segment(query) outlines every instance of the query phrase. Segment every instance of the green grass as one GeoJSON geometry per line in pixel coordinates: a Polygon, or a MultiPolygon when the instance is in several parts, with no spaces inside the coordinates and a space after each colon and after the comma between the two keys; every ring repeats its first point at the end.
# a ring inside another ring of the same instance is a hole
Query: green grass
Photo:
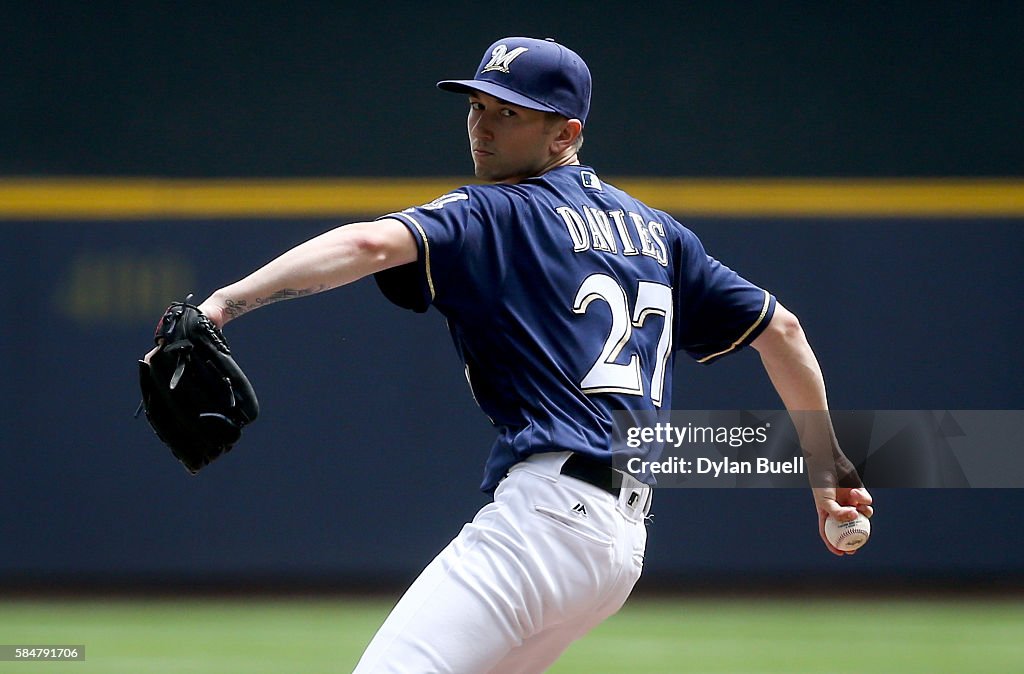
{"type": "MultiPolygon", "coordinates": [[[[856,672],[867,674],[1024,672],[1024,606],[1020,601],[948,600],[785,600],[681,599],[669,601],[633,600],[624,610],[572,647],[550,671],[554,673],[751,673],[856,672]]],[[[185,599],[181,600],[134,600],[6,601],[0,604],[0,644],[85,644],[85,662],[17,663],[0,661],[0,672],[57,671],[79,674],[100,673],[294,674],[351,671],[362,650],[390,608],[390,602],[362,600],[185,599]]]]}

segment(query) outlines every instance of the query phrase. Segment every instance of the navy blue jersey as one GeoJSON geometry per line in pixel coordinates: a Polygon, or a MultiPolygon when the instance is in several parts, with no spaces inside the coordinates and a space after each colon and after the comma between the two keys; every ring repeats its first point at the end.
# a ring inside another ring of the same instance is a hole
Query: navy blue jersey
{"type": "Polygon", "coordinates": [[[420,250],[417,262],[377,273],[376,279],[384,294],[398,305],[421,312],[433,305],[444,315],[477,403],[500,432],[485,466],[482,490],[492,492],[511,466],[532,453],[570,450],[611,464],[612,410],[664,411],[671,407],[673,356],[680,348],[700,362],[710,362],[750,343],[771,320],[775,298],[706,254],[698,238],[666,213],[652,209],[602,180],[587,166],[565,166],[514,185],[476,185],[463,187],[426,205],[385,216],[402,221],[410,230],[420,250]]]}

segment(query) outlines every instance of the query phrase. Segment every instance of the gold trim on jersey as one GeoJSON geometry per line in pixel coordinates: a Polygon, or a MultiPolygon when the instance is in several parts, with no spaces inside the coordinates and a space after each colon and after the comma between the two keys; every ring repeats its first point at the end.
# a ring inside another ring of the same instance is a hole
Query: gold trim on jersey
{"type": "Polygon", "coordinates": [[[734,350],[741,345],[744,341],[761,323],[764,319],[770,306],[771,295],[765,289],[764,294],[764,303],[758,319],[728,348],[719,352],[704,357],[697,360],[698,363],[704,363],[712,359],[726,354],[734,350]]]}
{"type": "Polygon", "coordinates": [[[417,230],[423,242],[426,278],[432,302],[435,297],[435,290],[432,275],[430,257],[430,251],[429,240],[423,228],[411,215],[404,213],[398,213],[397,216],[407,218],[417,230]]]}

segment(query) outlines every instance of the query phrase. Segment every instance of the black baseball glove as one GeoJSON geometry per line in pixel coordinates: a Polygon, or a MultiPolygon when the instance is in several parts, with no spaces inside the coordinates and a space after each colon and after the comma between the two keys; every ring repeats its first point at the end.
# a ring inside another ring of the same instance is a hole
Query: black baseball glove
{"type": "Polygon", "coordinates": [[[191,294],[185,301],[171,304],[157,325],[154,337],[158,348],[147,361],[139,360],[142,401],[140,406],[158,437],[169,447],[176,458],[193,474],[230,449],[239,439],[244,426],[256,419],[260,408],[255,393],[248,379],[233,358],[222,333],[197,307],[190,304],[191,294]]]}

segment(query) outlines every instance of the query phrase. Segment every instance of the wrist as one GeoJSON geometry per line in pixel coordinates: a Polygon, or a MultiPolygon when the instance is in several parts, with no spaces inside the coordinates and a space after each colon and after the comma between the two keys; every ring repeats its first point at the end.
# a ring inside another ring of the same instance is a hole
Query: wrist
{"type": "Polygon", "coordinates": [[[227,302],[220,296],[218,291],[213,294],[198,305],[199,310],[211,320],[218,328],[223,329],[226,323],[236,316],[227,311],[227,302]]]}

